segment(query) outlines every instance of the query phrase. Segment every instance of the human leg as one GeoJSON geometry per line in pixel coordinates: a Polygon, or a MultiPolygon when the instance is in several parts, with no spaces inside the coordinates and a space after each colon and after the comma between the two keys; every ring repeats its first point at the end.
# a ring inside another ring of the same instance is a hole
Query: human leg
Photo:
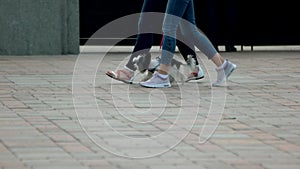
{"type": "MultiPolygon", "coordinates": [[[[185,36],[190,37],[194,42],[195,46],[203,52],[217,67],[216,69],[217,73],[217,79],[213,84],[213,86],[221,86],[236,68],[236,65],[226,59],[223,58],[220,54],[215,48],[211,42],[203,32],[199,31],[199,29],[197,29],[196,24],[181,24],[183,32],[184,32],[185,36]]],[[[191,22],[195,22],[193,2],[192,0],[191,3],[188,5],[187,10],[183,18],[191,22]]]]}
{"type": "Polygon", "coordinates": [[[162,53],[161,62],[157,72],[155,72],[154,76],[147,81],[145,82],[141,82],[140,85],[146,87],[170,87],[168,74],[175,50],[176,46],[176,35],[177,29],[181,21],[181,18],[185,12],[185,10],[190,1],[191,0],[169,0],[167,5],[165,19],[164,17],[163,27],[163,31],[164,37],[162,47],[162,53]]]}
{"type": "Polygon", "coordinates": [[[167,0],[144,0],[144,1],[139,19],[138,26],[138,33],[135,45],[133,50],[127,63],[124,67],[123,69],[114,71],[107,71],[106,74],[108,76],[126,83],[131,82],[135,72],[137,68],[135,64],[134,59],[138,57],[139,55],[144,54],[143,60],[143,64],[139,65],[139,70],[147,69],[151,59],[151,55],[150,55],[149,51],[153,44],[153,38],[154,34],[151,32],[154,32],[161,29],[162,21],[163,21],[163,17],[159,18],[155,18],[151,17],[152,16],[144,13],[151,12],[163,12],[165,9],[165,7],[167,0]]]}
{"type": "MultiPolygon", "coordinates": [[[[167,5],[165,18],[164,19],[163,26],[163,30],[164,38],[162,46],[162,58],[159,73],[166,74],[168,74],[171,62],[173,58],[177,41],[176,40],[177,30],[181,21],[182,21],[181,17],[184,15],[186,8],[191,0],[169,0],[167,5]]],[[[193,45],[190,44],[189,48],[191,48],[193,45]]]]}
{"type": "MultiPolygon", "coordinates": [[[[170,67],[170,62],[173,56],[175,48],[174,47],[176,44],[176,31],[180,21],[177,17],[171,16],[175,15],[187,20],[188,22],[187,24],[183,24],[182,27],[183,31],[185,34],[184,36],[191,38],[196,46],[217,66],[217,76],[218,74],[217,81],[212,85],[217,86],[222,84],[230,75],[232,71],[236,70],[236,65],[226,60],[219,54],[210,41],[205,35],[205,34],[199,31],[196,26],[195,22],[193,0],[168,0],[167,14],[165,18],[163,26],[163,31],[166,36],[163,44],[162,61],[159,68],[158,73],[163,77],[167,77],[170,67]],[[171,13],[172,15],[167,15],[171,13]]],[[[152,83],[150,78],[149,83],[141,83],[142,87],[152,83]]],[[[153,78],[152,81],[156,81],[153,78]]]]}
{"type": "Polygon", "coordinates": [[[151,58],[149,51],[153,44],[153,40],[154,34],[151,32],[157,32],[161,27],[163,18],[155,18],[151,15],[144,13],[151,12],[162,12],[164,11],[167,0],[144,0],[143,6],[141,12],[138,24],[138,33],[136,42],[133,51],[127,64],[126,65],[128,68],[134,71],[136,70],[134,60],[138,55],[145,54],[145,58],[143,64],[145,69],[147,68],[150,62],[151,58]]]}

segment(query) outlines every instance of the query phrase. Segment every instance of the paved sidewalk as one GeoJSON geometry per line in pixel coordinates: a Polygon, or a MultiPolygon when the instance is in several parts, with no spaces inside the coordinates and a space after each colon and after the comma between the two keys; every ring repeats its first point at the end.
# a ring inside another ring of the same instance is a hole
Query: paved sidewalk
{"type": "Polygon", "coordinates": [[[81,60],[76,63],[78,56],[0,56],[0,169],[130,169],[134,168],[141,169],[300,169],[300,51],[249,51],[221,54],[238,65],[238,69],[231,76],[225,87],[217,88],[212,88],[210,78],[214,77],[213,67],[199,51],[199,55],[202,63],[206,64],[205,78],[196,82],[182,84],[180,81],[168,89],[151,89],[143,88],[138,85],[128,85],[111,79],[105,76],[105,71],[115,69],[119,64],[123,64],[129,52],[124,51],[108,53],[102,60],[96,60],[104,54],[96,51],[85,52],[80,55],[81,60]]]}

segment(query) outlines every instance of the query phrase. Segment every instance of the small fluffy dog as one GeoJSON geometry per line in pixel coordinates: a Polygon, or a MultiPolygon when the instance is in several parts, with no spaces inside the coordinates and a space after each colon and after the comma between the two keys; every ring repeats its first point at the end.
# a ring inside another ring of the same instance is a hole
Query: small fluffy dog
{"type": "MultiPolygon", "coordinates": [[[[142,81],[146,81],[151,78],[153,73],[156,71],[160,64],[160,60],[161,60],[160,56],[158,56],[154,59],[151,59],[150,62],[146,59],[148,58],[151,58],[151,54],[149,53],[147,54],[143,54],[139,55],[133,59],[133,61],[137,69],[141,73],[145,74],[142,80],[142,81]]],[[[187,69],[194,70],[195,66],[195,61],[191,54],[188,57],[187,64],[183,64],[182,62],[178,60],[173,58],[171,65],[170,76],[170,82],[174,82],[179,76],[179,79],[183,82],[186,77],[184,74],[187,74],[187,69]],[[181,73],[181,69],[183,69],[184,73],[181,73]]]]}

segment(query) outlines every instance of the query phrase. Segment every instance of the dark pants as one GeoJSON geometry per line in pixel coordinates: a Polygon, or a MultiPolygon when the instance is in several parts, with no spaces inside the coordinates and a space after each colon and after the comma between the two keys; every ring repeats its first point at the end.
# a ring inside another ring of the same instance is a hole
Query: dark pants
{"type": "MultiPolygon", "coordinates": [[[[155,18],[148,16],[150,15],[143,16],[144,11],[145,12],[154,12],[165,13],[167,2],[169,0],[144,0],[138,25],[138,28],[139,34],[137,36],[136,42],[134,48],[134,49],[128,62],[126,65],[129,69],[134,70],[136,70],[136,67],[134,66],[133,59],[139,55],[142,54],[146,54],[145,62],[144,65],[149,65],[149,64],[151,60],[151,56],[149,52],[153,44],[154,38],[154,34],[152,33],[140,33],[141,32],[160,32],[162,35],[162,31],[163,17],[155,18]]],[[[177,46],[180,52],[186,61],[187,61],[187,57],[188,55],[192,55],[196,62],[196,65],[199,65],[198,61],[196,57],[195,48],[192,48],[192,49],[182,42],[178,40],[177,45],[177,46]]]]}

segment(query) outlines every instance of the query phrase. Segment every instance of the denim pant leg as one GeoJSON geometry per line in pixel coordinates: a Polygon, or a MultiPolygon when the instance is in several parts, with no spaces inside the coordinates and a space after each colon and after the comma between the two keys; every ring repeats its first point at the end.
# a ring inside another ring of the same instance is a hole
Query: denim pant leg
{"type": "Polygon", "coordinates": [[[211,42],[207,37],[201,30],[197,28],[195,19],[194,8],[193,0],[191,0],[191,1],[186,8],[186,11],[182,17],[182,18],[186,20],[183,20],[180,25],[180,29],[182,30],[184,36],[189,39],[192,40],[194,45],[210,59],[217,53],[217,51],[211,42]]]}
{"type": "Polygon", "coordinates": [[[171,64],[174,54],[176,46],[176,35],[177,29],[182,19],[181,18],[184,14],[187,7],[191,0],[168,0],[168,2],[166,10],[166,14],[164,20],[163,27],[164,41],[163,39],[162,50],[163,48],[162,54],[161,63],[167,65],[171,65],[171,64]]]}
{"type": "Polygon", "coordinates": [[[184,25],[185,28],[181,28],[183,29],[183,31],[187,32],[186,35],[186,36],[191,38],[193,41],[195,45],[200,51],[206,55],[208,59],[211,59],[217,52],[216,48],[215,48],[211,42],[203,32],[199,30],[198,29],[195,25],[190,25],[190,24],[188,25],[184,25]]]}

